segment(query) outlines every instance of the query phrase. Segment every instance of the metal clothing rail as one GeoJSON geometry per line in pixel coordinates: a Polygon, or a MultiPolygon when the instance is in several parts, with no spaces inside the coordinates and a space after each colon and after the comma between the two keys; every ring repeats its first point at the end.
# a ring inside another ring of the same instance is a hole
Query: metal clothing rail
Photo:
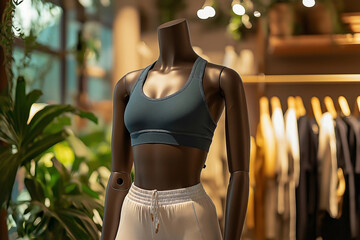
{"type": "Polygon", "coordinates": [[[317,75],[247,75],[241,76],[243,82],[247,84],[248,83],[284,83],[288,84],[295,83],[360,83],[360,74],[319,74],[317,75]]]}

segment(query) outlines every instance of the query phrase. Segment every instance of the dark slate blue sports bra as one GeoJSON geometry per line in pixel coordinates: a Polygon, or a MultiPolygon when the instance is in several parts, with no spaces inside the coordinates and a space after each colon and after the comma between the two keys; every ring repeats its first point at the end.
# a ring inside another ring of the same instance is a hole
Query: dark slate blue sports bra
{"type": "Polygon", "coordinates": [[[165,97],[156,99],[147,97],[143,91],[143,86],[149,71],[155,65],[156,61],[150,65],[143,69],[130,96],[124,115],[125,125],[130,134],[132,146],[142,144],[155,143],[177,145],[193,147],[208,151],[211,144],[214,131],[217,125],[210,114],[203,89],[203,75],[207,61],[199,56],[194,63],[189,77],[185,85],[178,91],[165,97]]]}

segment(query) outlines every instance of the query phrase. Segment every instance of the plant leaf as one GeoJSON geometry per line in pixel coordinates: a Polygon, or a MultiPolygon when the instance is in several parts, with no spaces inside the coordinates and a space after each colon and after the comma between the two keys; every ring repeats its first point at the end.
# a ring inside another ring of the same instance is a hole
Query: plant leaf
{"type": "Polygon", "coordinates": [[[24,183],[25,181],[25,185],[31,196],[31,198],[40,202],[44,202],[45,198],[44,192],[41,185],[38,183],[36,179],[25,178],[24,183]]]}
{"type": "Polygon", "coordinates": [[[62,141],[67,137],[67,133],[63,130],[63,131],[57,133],[51,134],[42,138],[34,143],[28,146],[28,147],[22,158],[21,166],[25,164],[32,159],[41,154],[49,148],[57,143],[62,141]]]}
{"type": "Polygon", "coordinates": [[[43,131],[54,119],[62,114],[62,113],[70,111],[72,107],[69,105],[50,105],[46,106],[35,114],[31,120],[29,124],[29,128],[28,133],[25,140],[24,139],[24,144],[28,144],[30,142],[34,141],[35,138],[43,133],[43,131]]]}
{"type": "Polygon", "coordinates": [[[26,116],[29,114],[22,111],[23,105],[24,107],[26,103],[25,82],[24,78],[20,75],[17,80],[14,106],[15,126],[14,126],[16,131],[18,135],[22,136],[22,132],[26,124],[27,119],[26,116]]]}

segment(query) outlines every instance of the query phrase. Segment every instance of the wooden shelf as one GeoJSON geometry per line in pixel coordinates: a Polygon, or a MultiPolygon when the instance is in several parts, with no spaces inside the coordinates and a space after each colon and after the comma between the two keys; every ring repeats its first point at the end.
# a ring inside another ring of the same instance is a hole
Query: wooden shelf
{"type": "Polygon", "coordinates": [[[360,33],[356,33],[354,34],[346,34],[324,35],[305,35],[285,37],[280,37],[270,36],[268,48],[269,54],[277,56],[294,56],[324,54],[338,54],[351,53],[349,54],[360,53],[360,33]]]}
{"type": "Polygon", "coordinates": [[[254,84],[261,83],[289,83],[287,84],[296,83],[360,83],[360,74],[336,74],[326,75],[320,74],[322,75],[256,75],[242,76],[243,83],[250,83],[254,84]]]}

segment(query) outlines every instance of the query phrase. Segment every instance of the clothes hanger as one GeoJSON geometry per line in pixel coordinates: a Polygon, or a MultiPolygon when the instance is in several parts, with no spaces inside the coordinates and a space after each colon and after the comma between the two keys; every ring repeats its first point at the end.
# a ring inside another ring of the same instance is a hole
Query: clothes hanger
{"type": "Polygon", "coordinates": [[[332,101],[331,97],[327,96],[324,99],[324,101],[327,111],[331,114],[334,119],[337,117],[337,112],[335,108],[333,100],[332,101]]]}
{"type": "Polygon", "coordinates": [[[305,109],[303,101],[301,97],[300,96],[296,96],[295,99],[295,107],[297,114],[297,118],[298,118],[302,116],[306,115],[306,109],[305,109]]]}
{"type": "Polygon", "coordinates": [[[295,99],[293,96],[289,96],[287,99],[288,108],[292,108],[292,109],[296,110],[296,106],[295,99]]]}
{"type": "Polygon", "coordinates": [[[321,121],[322,113],[320,102],[318,98],[314,96],[314,97],[311,98],[311,104],[315,119],[318,125],[320,125],[321,121]]]}
{"type": "Polygon", "coordinates": [[[345,97],[343,96],[339,96],[338,101],[338,102],[340,106],[340,108],[342,112],[346,117],[351,115],[351,112],[347,101],[345,97]]]}
{"type": "Polygon", "coordinates": [[[354,114],[356,117],[360,115],[360,96],[358,96],[356,100],[355,109],[354,114]]]}
{"type": "Polygon", "coordinates": [[[277,108],[281,109],[282,111],[280,100],[277,96],[273,96],[270,101],[271,101],[271,103],[272,111],[273,111],[277,108]]]}
{"type": "Polygon", "coordinates": [[[260,110],[260,115],[261,115],[265,114],[270,115],[269,112],[269,102],[267,97],[263,96],[264,97],[261,97],[259,102],[260,110]]]}

